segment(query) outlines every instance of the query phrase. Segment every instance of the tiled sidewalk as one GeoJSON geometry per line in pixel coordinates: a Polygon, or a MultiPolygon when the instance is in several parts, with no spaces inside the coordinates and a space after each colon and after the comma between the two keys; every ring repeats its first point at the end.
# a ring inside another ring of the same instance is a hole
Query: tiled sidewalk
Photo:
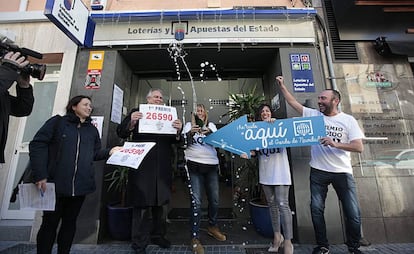
{"type": "MultiPolygon", "coordinates": [[[[75,244],[72,249],[71,253],[76,254],[133,254],[134,252],[130,248],[129,244],[103,244],[93,245],[75,244]]],[[[205,254],[267,254],[267,246],[263,245],[207,245],[205,248],[205,254]]],[[[404,243],[402,244],[376,244],[366,247],[360,247],[364,254],[414,254],[414,243],[404,243]]],[[[36,254],[36,249],[35,245],[31,243],[13,242],[0,242],[0,254],[36,254]]],[[[188,246],[173,245],[170,249],[162,249],[157,246],[151,245],[147,249],[147,254],[191,254],[192,252],[188,246]]],[[[311,254],[314,245],[295,244],[295,254],[311,254]]],[[[347,254],[347,250],[345,245],[335,245],[331,247],[331,254],[347,254]]],[[[57,253],[55,248],[53,253],[57,253]]]]}

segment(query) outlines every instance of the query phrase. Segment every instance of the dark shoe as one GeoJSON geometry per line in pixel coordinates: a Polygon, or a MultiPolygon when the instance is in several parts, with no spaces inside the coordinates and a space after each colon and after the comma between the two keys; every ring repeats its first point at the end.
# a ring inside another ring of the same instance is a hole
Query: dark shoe
{"type": "Polygon", "coordinates": [[[159,238],[155,238],[151,239],[151,242],[154,244],[159,246],[160,247],[165,249],[166,248],[170,248],[171,246],[171,242],[163,237],[157,237],[159,238]]]}
{"type": "Polygon", "coordinates": [[[350,254],[362,254],[363,252],[358,249],[349,249],[348,252],[350,254]]]}
{"type": "Polygon", "coordinates": [[[312,253],[313,254],[326,254],[330,253],[329,249],[325,247],[321,246],[319,246],[315,248],[314,249],[312,253]]]}

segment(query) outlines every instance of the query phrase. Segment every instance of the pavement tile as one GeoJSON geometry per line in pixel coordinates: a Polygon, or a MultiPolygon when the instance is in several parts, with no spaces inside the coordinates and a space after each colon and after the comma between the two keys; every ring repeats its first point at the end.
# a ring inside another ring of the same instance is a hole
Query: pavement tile
{"type": "MultiPolygon", "coordinates": [[[[71,253],[76,254],[132,254],[134,253],[130,247],[129,243],[121,243],[119,244],[99,244],[95,245],[89,244],[74,244],[71,253]]],[[[205,254],[268,254],[267,250],[268,246],[264,245],[205,245],[205,254]]],[[[414,254],[414,243],[402,243],[400,244],[374,244],[370,246],[359,248],[366,254],[414,254]]],[[[35,244],[23,242],[0,242],[0,254],[36,254],[36,249],[35,244]]],[[[174,245],[168,249],[163,249],[153,245],[149,245],[147,249],[147,254],[192,254],[189,246],[179,245],[174,245]]],[[[294,244],[295,249],[294,254],[310,254],[312,251],[314,246],[305,244],[294,244]]],[[[330,248],[332,254],[347,254],[347,247],[343,245],[333,245],[330,248]]],[[[53,254],[56,254],[56,246],[53,251],[53,254]]]]}

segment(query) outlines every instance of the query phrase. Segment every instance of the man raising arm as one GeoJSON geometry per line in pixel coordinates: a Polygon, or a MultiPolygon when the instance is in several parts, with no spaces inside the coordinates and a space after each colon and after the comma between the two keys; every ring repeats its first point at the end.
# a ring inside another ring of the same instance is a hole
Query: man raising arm
{"type": "Polygon", "coordinates": [[[330,253],[326,230],[326,227],[324,215],[325,203],[329,185],[332,184],[343,207],[346,226],[347,243],[349,253],[362,253],[359,249],[360,245],[359,243],[361,236],[361,223],[359,203],[357,197],[351,162],[350,152],[363,152],[363,146],[362,139],[364,136],[356,120],[353,116],[339,111],[338,106],[342,97],[338,91],[331,89],[327,89],[321,92],[318,97],[318,104],[319,110],[306,107],[300,104],[288,90],[284,83],[283,76],[278,76],[276,79],[281,91],[289,105],[305,117],[318,116],[323,116],[325,124],[326,136],[320,139],[320,144],[311,146],[311,159],[310,163],[311,169],[310,178],[311,200],[311,213],[317,245],[312,254],[325,254],[330,253]]]}

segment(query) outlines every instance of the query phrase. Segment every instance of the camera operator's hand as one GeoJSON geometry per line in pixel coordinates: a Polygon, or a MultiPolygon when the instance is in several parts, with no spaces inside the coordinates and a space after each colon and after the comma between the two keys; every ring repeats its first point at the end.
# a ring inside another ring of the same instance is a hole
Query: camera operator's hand
{"type": "Polygon", "coordinates": [[[17,79],[17,84],[22,88],[26,88],[30,87],[30,75],[24,72],[21,72],[17,79]]]}
{"type": "Polygon", "coordinates": [[[22,57],[20,52],[13,52],[11,51],[4,55],[4,56],[2,60],[3,63],[7,63],[16,67],[19,69],[20,69],[28,65],[29,63],[29,62],[23,55],[22,57]]]}

